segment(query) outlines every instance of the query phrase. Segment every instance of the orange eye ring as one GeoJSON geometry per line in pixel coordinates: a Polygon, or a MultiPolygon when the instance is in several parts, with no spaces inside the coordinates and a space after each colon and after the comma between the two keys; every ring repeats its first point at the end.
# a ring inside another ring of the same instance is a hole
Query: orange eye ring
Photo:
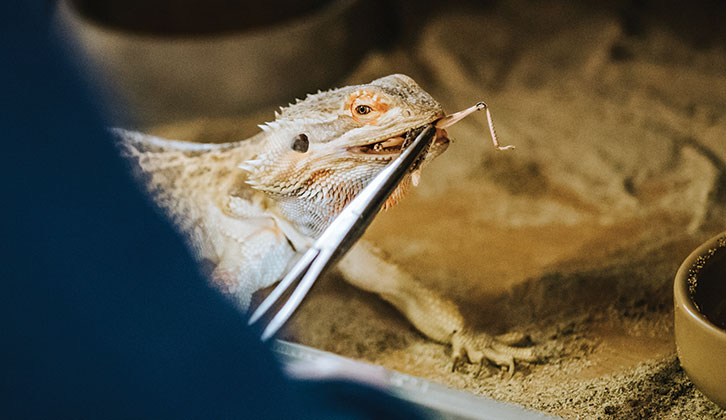
{"type": "Polygon", "coordinates": [[[353,119],[360,124],[375,124],[378,118],[387,111],[389,107],[387,103],[383,100],[382,95],[375,92],[364,90],[357,90],[350,95],[346,104],[346,108],[353,119]]]}

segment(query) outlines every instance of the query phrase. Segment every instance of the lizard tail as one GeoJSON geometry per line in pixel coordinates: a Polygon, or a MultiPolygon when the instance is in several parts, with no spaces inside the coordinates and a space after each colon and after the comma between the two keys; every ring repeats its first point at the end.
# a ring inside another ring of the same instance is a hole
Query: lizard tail
{"type": "Polygon", "coordinates": [[[161,152],[167,151],[190,152],[200,152],[224,150],[233,147],[237,143],[225,143],[221,144],[207,143],[198,143],[186,141],[172,140],[162,138],[135,131],[128,130],[120,128],[109,128],[109,131],[119,144],[119,146],[133,147],[142,152],[150,151],[161,152]]]}

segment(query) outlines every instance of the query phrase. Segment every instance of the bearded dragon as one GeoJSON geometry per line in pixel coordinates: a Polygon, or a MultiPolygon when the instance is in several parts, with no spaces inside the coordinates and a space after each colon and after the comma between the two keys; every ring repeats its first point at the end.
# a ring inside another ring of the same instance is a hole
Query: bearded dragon
{"type": "MultiPolygon", "coordinates": [[[[211,282],[243,310],[247,310],[254,292],[279,280],[296,254],[304,251],[354,196],[386,165],[400,154],[407,131],[441,120],[445,115],[441,105],[406,75],[395,74],[375,80],[368,84],[345,87],[310,95],[275,114],[275,120],[260,126],[263,131],[246,140],[222,144],[207,144],[168,140],[136,132],[113,128],[121,150],[154,200],[184,234],[197,259],[213,263],[211,282]]],[[[488,360],[513,372],[515,361],[536,361],[538,357],[533,347],[515,347],[525,336],[511,333],[496,337],[470,330],[455,304],[420,284],[411,276],[384,258],[381,252],[368,242],[360,240],[338,264],[339,271],[350,284],[379,295],[398,309],[422,333],[433,340],[451,345],[455,368],[459,360],[481,363],[488,360]]],[[[438,129],[419,169],[443,152],[449,143],[446,130],[438,129]]],[[[394,206],[419,179],[417,170],[408,174],[383,207],[394,206]]]]}

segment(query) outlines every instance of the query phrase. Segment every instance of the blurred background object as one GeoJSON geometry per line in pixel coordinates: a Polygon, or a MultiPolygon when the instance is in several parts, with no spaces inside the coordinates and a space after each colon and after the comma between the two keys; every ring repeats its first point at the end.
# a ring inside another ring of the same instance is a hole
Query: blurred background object
{"type": "Polygon", "coordinates": [[[69,0],[75,10],[86,19],[91,20],[100,25],[126,31],[167,36],[171,35],[188,36],[204,34],[218,34],[226,32],[239,32],[287,22],[308,15],[315,14],[324,8],[329,7],[337,2],[329,0],[269,0],[262,2],[245,2],[225,0],[156,0],[152,1],[138,0],[129,0],[125,1],[115,0],[96,1],[90,0],[69,0]]]}
{"type": "Polygon", "coordinates": [[[384,14],[379,2],[351,0],[337,1],[316,0],[300,1],[276,0],[261,2],[200,1],[104,2],[63,0],[59,2],[57,18],[61,31],[76,41],[103,83],[98,84],[111,97],[110,89],[119,93],[129,106],[114,108],[112,118],[122,124],[134,121],[142,125],[162,123],[193,117],[234,115],[272,104],[285,104],[294,98],[340,82],[371,47],[393,41],[396,26],[385,24],[393,11],[387,9],[384,14]]]}

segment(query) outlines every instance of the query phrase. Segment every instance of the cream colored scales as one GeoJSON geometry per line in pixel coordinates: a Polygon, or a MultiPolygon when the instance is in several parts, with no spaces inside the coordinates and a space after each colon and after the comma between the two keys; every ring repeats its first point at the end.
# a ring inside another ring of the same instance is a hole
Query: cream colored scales
{"type": "MultiPolygon", "coordinates": [[[[113,130],[119,138],[123,155],[136,164],[136,172],[156,202],[185,234],[198,257],[213,262],[212,282],[244,310],[248,309],[252,293],[279,280],[296,252],[304,251],[341,210],[389,163],[400,154],[407,131],[434,123],[437,131],[417,170],[406,176],[383,207],[394,206],[418,180],[418,172],[447,148],[449,141],[445,129],[476,110],[485,110],[494,144],[499,150],[512,147],[499,145],[488,108],[481,102],[466,110],[447,116],[439,103],[407,76],[395,74],[375,80],[369,84],[345,87],[315,94],[280,111],[274,121],[261,126],[263,131],[250,139],[228,144],[208,145],[166,140],[122,130],[113,130]]],[[[341,275],[353,285],[379,295],[400,310],[418,330],[433,340],[451,345],[454,361],[466,359],[476,364],[488,360],[514,371],[515,360],[534,361],[540,358],[536,348],[515,346],[526,338],[517,332],[494,337],[470,329],[454,303],[421,285],[410,275],[391,263],[370,243],[361,240],[338,265],[341,275]]]]}

